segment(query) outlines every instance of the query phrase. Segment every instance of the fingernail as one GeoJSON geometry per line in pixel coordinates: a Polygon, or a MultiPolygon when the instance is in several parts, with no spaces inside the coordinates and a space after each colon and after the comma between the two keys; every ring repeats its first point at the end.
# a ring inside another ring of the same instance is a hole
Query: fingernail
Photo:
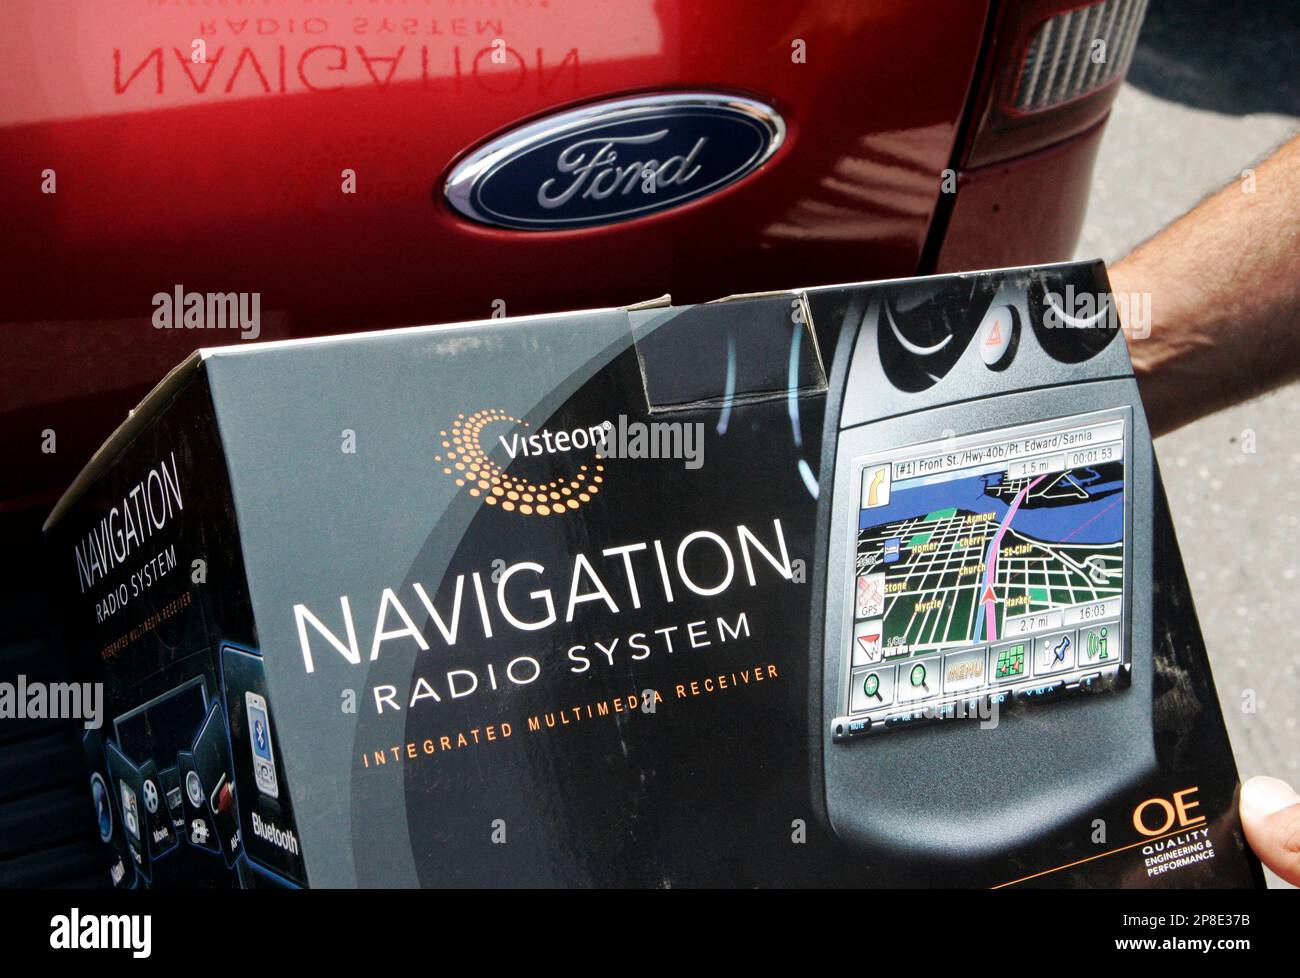
{"type": "Polygon", "coordinates": [[[1247,781],[1242,787],[1241,798],[1241,809],[1244,817],[1255,818],[1264,818],[1300,802],[1300,795],[1286,782],[1273,777],[1263,776],[1256,776],[1247,781]]]}

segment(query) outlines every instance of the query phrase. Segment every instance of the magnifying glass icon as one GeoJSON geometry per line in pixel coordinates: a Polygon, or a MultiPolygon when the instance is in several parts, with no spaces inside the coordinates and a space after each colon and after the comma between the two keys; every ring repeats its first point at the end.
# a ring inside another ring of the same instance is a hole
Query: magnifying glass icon
{"type": "Polygon", "coordinates": [[[921,664],[917,664],[912,669],[909,676],[910,682],[913,687],[921,687],[928,693],[930,691],[926,682],[926,670],[925,666],[921,664]]]}
{"type": "Polygon", "coordinates": [[[873,672],[868,675],[865,679],[863,687],[864,693],[867,697],[873,697],[879,700],[883,698],[879,695],[879,678],[877,674],[873,672]]]}

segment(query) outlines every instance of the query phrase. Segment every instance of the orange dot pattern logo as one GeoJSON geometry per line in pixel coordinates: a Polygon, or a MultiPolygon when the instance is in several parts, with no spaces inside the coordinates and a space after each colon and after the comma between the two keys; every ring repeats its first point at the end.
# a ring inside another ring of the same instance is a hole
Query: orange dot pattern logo
{"type": "Polygon", "coordinates": [[[439,431],[443,451],[433,457],[442,465],[443,474],[453,478],[456,484],[488,505],[527,516],[547,517],[560,516],[577,509],[598,494],[604,483],[604,465],[583,463],[573,478],[537,483],[514,477],[496,464],[482,447],[480,436],[487,426],[497,422],[513,423],[527,427],[528,423],[497,409],[484,409],[469,415],[459,414],[448,430],[439,431]]]}

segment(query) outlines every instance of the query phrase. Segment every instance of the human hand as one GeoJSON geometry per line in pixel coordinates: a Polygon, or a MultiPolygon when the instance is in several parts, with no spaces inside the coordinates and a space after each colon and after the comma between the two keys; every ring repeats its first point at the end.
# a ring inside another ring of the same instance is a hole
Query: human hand
{"type": "Polygon", "coordinates": [[[1300,797],[1290,785],[1277,778],[1258,776],[1250,779],[1242,787],[1239,807],[1242,822],[1248,843],[1261,861],[1282,879],[1300,887],[1300,797]]]}

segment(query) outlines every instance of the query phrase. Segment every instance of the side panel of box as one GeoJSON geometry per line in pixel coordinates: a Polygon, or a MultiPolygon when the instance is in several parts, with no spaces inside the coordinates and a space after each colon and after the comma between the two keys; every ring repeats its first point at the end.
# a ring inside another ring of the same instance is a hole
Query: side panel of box
{"type": "Polygon", "coordinates": [[[101,691],[100,727],[86,731],[85,745],[101,839],[113,849],[111,880],[119,887],[174,885],[224,887],[275,879],[248,866],[240,814],[241,791],[256,791],[256,779],[240,771],[238,744],[252,740],[242,725],[258,695],[254,629],[226,469],[206,376],[200,369],[167,399],[145,408],[153,415],[47,533],[49,558],[62,604],[62,624],[78,677],[101,691]],[[236,676],[241,696],[235,705],[225,691],[227,676],[236,676]]]}

